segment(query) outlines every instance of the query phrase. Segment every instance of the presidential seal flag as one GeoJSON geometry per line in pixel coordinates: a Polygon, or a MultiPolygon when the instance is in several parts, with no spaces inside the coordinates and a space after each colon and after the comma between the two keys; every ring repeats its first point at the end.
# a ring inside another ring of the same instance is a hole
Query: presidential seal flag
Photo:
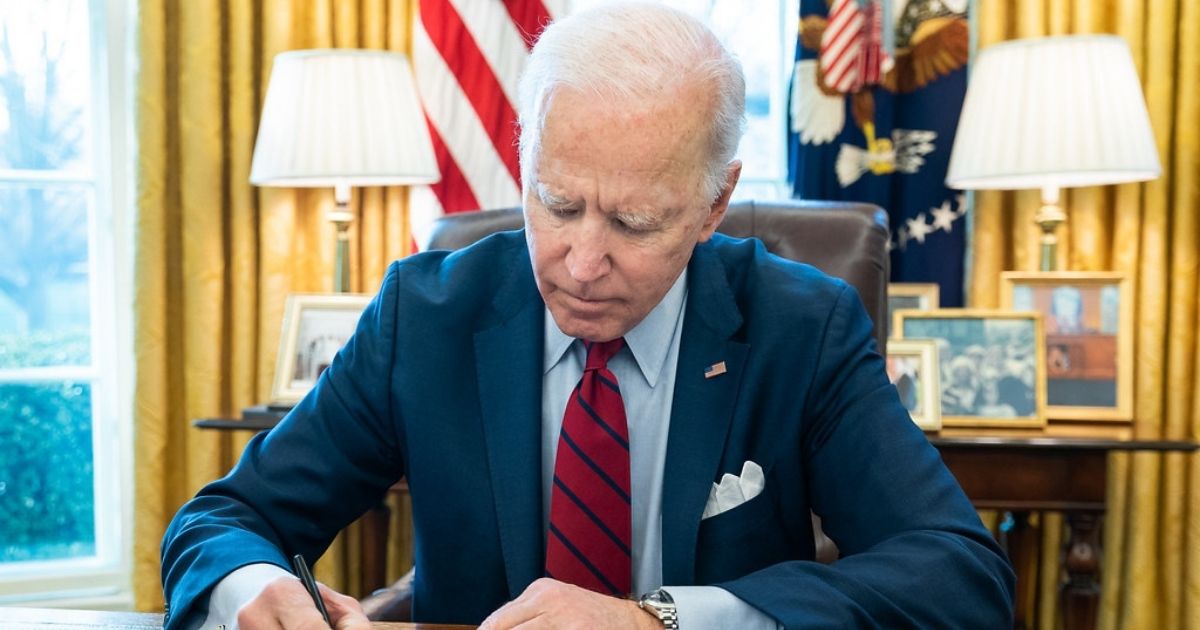
{"type": "Polygon", "coordinates": [[[943,306],[962,306],[967,221],[965,195],[945,187],[944,180],[966,86],[966,68],[969,50],[968,0],[801,0],[799,30],[789,112],[789,165],[795,197],[870,202],[889,211],[892,280],[898,282],[938,282],[943,306]]]}

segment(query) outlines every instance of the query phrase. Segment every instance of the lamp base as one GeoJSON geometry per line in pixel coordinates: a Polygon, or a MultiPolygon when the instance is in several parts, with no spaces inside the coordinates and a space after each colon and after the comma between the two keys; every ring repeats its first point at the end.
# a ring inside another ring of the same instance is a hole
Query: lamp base
{"type": "Polygon", "coordinates": [[[334,283],[333,291],[337,293],[346,293],[350,291],[349,246],[349,221],[343,221],[333,220],[337,230],[335,257],[334,283]]]}
{"type": "Polygon", "coordinates": [[[337,293],[345,293],[350,292],[349,227],[355,215],[349,210],[350,192],[349,185],[339,184],[335,186],[335,194],[336,208],[328,214],[329,220],[335,224],[336,232],[335,265],[333,283],[333,291],[337,293]]]}
{"type": "Polygon", "coordinates": [[[1040,240],[1041,247],[1040,260],[1040,271],[1054,271],[1057,266],[1057,247],[1058,241],[1057,230],[1058,226],[1066,222],[1067,216],[1059,203],[1059,187],[1043,187],[1042,192],[1042,204],[1038,212],[1034,217],[1034,221],[1040,226],[1042,233],[1040,240]]]}

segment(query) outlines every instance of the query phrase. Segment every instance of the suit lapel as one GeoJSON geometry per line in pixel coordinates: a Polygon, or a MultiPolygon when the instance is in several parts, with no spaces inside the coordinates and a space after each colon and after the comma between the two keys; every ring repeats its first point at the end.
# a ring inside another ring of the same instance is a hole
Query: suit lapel
{"type": "Polygon", "coordinates": [[[526,249],[525,260],[514,261],[517,271],[509,276],[497,292],[496,306],[498,324],[475,333],[475,346],[479,397],[493,494],[509,592],[514,599],[532,581],[543,575],[543,558],[540,451],[543,324],[544,311],[534,283],[526,249]]]}
{"type": "Polygon", "coordinates": [[[749,346],[730,339],[743,321],[724,273],[724,268],[710,246],[702,245],[696,248],[689,270],[689,291],[678,362],[665,465],[662,511],[663,584],[690,584],[694,582],[695,552],[700,519],[720,463],[731,421],[749,346]],[[706,368],[725,361],[726,373],[710,378],[705,377],[706,368]]]}

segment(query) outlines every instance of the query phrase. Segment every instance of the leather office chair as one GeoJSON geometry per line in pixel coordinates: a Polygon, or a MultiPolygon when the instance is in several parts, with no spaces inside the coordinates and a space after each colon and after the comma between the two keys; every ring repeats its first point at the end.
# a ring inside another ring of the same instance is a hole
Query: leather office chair
{"type": "MultiPolygon", "coordinates": [[[[756,237],[763,241],[768,251],[789,259],[810,264],[830,275],[841,278],[856,288],[873,323],[880,354],[886,352],[887,284],[889,276],[889,258],[886,246],[889,237],[886,213],[877,206],[859,203],[790,200],[766,202],[745,201],[732,203],[719,229],[721,233],[739,238],[756,237]]],[[[455,214],[440,218],[434,224],[428,249],[461,249],[495,232],[523,228],[523,218],[520,207],[499,210],[455,214]]],[[[414,575],[411,571],[400,580],[363,601],[363,606],[372,620],[408,620],[411,609],[411,582],[414,575]]],[[[818,560],[827,563],[836,560],[838,552],[833,542],[821,532],[819,520],[813,515],[818,560]]]]}
{"type": "MultiPolygon", "coordinates": [[[[731,203],[718,232],[738,238],[756,237],[763,241],[767,250],[782,257],[812,265],[830,275],[841,278],[856,288],[875,325],[874,329],[881,354],[885,351],[889,258],[886,247],[889,236],[886,212],[877,206],[860,203],[786,200],[766,202],[745,201],[731,203]]],[[[499,210],[449,215],[438,219],[433,226],[429,249],[459,249],[473,243],[494,232],[523,228],[523,218],[519,207],[499,210]]]]}

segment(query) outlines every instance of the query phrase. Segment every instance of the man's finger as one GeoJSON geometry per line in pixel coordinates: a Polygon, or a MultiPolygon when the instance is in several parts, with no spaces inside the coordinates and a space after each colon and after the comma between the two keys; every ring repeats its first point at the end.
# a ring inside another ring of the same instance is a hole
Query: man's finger
{"type": "Polygon", "coordinates": [[[355,598],[342,594],[322,584],[317,583],[334,628],[338,630],[367,630],[371,627],[370,622],[363,612],[361,605],[355,598]]]}
{"type": "Polygon", "coordinates": [[[285,628],[321,628],[324,624],[312,603],[312,599],[299,581],[291,577],[280,577],[268,583],[256,597],[238,610],[237,615],[238,627],[247,630],[275,630],[285,628]],[[317,625],[313,625],[314,619],[317,625]]]}
{"type": "Polygon", "coordinates": [[[536,602],[529,597],[527,591],[515,600],[511,601],[495,611],[480,625],[480,630],[502,630],[512,628],[534,620],[541,614],[541,610],[536,606],[536,602]]]}

